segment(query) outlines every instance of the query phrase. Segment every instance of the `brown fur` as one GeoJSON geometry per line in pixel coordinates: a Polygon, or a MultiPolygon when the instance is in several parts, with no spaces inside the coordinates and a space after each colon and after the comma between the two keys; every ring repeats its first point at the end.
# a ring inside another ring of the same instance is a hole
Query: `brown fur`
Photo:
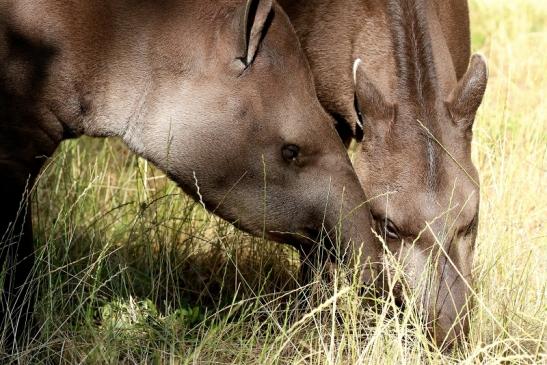
{"type": "MultiPolygon", "coordinates": [[[[479,200],[478,176],[470,155],[471,127],[485,90],[487,78],[486,65],[481,57],[475,55],[469,65],[469,23],[466,0],[437,1],[433,0],[288,0],[282,2],[296,29],[312,67],[318,90],[319,99],[328,111],[345,123],[358,133],[359,118],[364,126],[355,166],[367,195],[373,197],[392,192],[388,197],[373,199],[371,209],[378,231],[405,268],[410,288],[416,288],[429,254],[436,258],[436,278],[422,294],[422,305],[437,343],[446,345],[465,335],[468,327],[468,301],[470,292],[465,280],[471,281],[471,269],[479,200]],[[390,238],[387,232],[394,229],[398,238],[390,238]],[[363,60],[352,73],[355,59],[363,60]]],[[[342,132],[341,137],[348,142],[352,135],[342,132]]]]}
{"type": "MultiPolygon", "coordinates": [[[[0,209],[0,233],[3,237],[2,262],[16,262],[13,281],[17,287],[24,281],[32,265],[32,236],[28,209],[19,210],[26,186],[31,186],[45,160],[52,154],[63,139],[83,135],[103,137],[118,136],[135,152],[157,165],[185,190],[217,214],[251,233],[294,244],[307,253],[317,250],[311,241],[301,237],[320,233],[324,221],[329,234],[338,223],[340,213],[347,218],[342,225],[342,241],[349,260],[377,258],[380,250],[370,232],[371,217],[367,206],[351,209],[366,200],[360,184],[330,119],[317,100],[310,70],[293,29],[283,11],[270,0],[224,0],[213,2],[193,0],[92,1],[86,0],[0,0],[0,15],[0,192],[5,200],[0,209]],[[287,146],[297,146],[298,154],[286,160],[287,146]]],[[[18,296],[17,291],[5,290],[1,310],[18,296]]],[[[23,307],[23,317],[30,311],[23,307]]]]}

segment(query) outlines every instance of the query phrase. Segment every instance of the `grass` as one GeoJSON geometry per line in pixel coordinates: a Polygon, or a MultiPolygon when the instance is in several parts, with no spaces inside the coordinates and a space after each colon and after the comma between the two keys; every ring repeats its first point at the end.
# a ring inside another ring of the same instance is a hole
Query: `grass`
{"type": "Polygon", "coordinates": [[[354,290],[341,281],[333,289],[319,288],[323,301],[297,321],[291,316],[298,287],[294,279],[299,268],[294,250],[248,236],[203,210],[201,206],[185,196],[163,174],[128,152],[119,141],[83,139],[65,142],[45,171],[32,198],[38,257],[34,281],[39,291],[37,314],[42,329],[27,348],[4,360],[25,363],[166,363],[173,364],[196,363],[394,364],[435,363],[546,363],[547,263],[545,220],[547,213],[546,176],[547,138],[547,71],[547,3],[533,0],[508,1],[472,0],[473,47],[489,59],[490,79],[485,100],[475,123],[474,158],[481,175],[482,202],[475,265],[477,307],[472,314],[470,341],[462,348],[445,354],[431,347],[411,306],[398,316],[387,315],[393,309],[389,299],[374,310],[364,310],[354,290]]]}

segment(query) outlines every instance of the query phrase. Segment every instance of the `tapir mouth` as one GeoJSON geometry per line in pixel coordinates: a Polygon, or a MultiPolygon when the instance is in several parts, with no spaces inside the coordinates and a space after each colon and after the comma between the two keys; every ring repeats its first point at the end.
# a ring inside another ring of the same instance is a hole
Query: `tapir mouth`
{"type": "Polygon", "coordinates": [[[270,238],[276,241],[281,242],[297,247],[302,245],[307,246],[311,246],[317,243],[320,237],[319,230],[312,228],[305,228],[301,229],[298,229],[293,232],[269,231],[270,238]]]}
{"type": "Polygon", "coordinates": [[[420,289],[403,280],[391,281],[388,276],[393,277],[394,273],[385,268],[381,275],[380,286],[380,295],[389,303],[394,303],[398,310],[393,311],[402,315],[409,306],[415,306],[420,319],[422,327],[427,329],[429,337],[436,343],[438,347],[447,350],[466,339],[469,331],[469,315],[472,304],[469,298],[469,293],[466,291],[462,280],[455,280],[452,285],[443,288],[444,278],[439,282],[432,282],[430,287],[420,289]],[[410,299],[413,295],[418,295],[417,301],[410,299]]]}

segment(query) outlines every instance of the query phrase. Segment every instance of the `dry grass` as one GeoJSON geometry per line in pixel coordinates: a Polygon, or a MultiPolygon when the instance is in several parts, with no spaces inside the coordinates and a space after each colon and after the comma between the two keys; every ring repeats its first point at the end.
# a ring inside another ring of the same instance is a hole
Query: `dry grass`
{"type": "Polygon", "coordinates": [[[288,248],[248,237],[202,210],[200,205],[186,198],[165,177],[143,161],[131,156],[118,141],[84,140],[65,143],[44,174],[33,199],[34,217],[39,254],[35,282],[40,292],[37,313],[42,327],[27,349],[8,359],[22,363],[291,363],[299,364],[472,363],[546,363],[547,263],[545,219],[547,215],[546,172],[547,135],[545,94],[547,90],[547,3],[536,0],[505,1],[471,0],[474,48],[489,59],[490,80],[486,98],[476,120],[474,154],[481,175],[482,193],[481,218],[477,247],[475,292],[478,305],[472,316],[470,341],[461,349],[444,355],[430,346],[411,307],[394,317],[388,315],[393,309],[389,299],[374,310],[363,309],[360,298],[343,282],[334,291],[323,288],[323,302],[299,320],[290,319],[295,293],[295,254],[288,248]]]}

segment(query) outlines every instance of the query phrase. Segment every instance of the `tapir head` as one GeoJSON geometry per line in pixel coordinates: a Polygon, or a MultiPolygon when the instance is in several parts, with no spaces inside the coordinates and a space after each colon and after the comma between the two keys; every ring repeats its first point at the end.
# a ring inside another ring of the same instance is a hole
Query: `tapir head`
{"type": "MultiPolygon", "coordinates": [[[[364,138],[360,146],[356,163],[356,169],[366,192],[372,198],[371,207],[375,229],[383,238],[388,248],[404,269],[405,280],[400,280],[419,296],[418,306],[422,311],[437,344],[444,346],[463,338],[468,333],[474,246],[477,233],[479,206],[479,183],[478,173],[471,159],[472,126],[487,85],[487,68],[484,59],[478,55],[473,55],[466,73],[446,97],[438,90],[421,104],[415,94],[391,102],[378,90],[364,70],[356,65],[355,73],[356,87],[356,103],[364,123],[364,138]]],[[[396,293],[401,300],[401,290],[396,293]]]]}
{"type": "MultiPolygon", "coordinates": [[[[193,28],[188,34],[175,35],[156,41],[157,53],[164,55],[154,74],[154,84],[148,92],[153,98],[145,113],[145,131],[140,127],[127,134],[127,143],[162,169],[187,192],[213,212],[252,234],[295,244],[308,245],[324,227],[330,235],[337,229],[347,260],[376,261],[379,256],[379,247],[372,235],[370,215],[364,194],[345,150],[333,126],[333,122],[323,110],[316,96],[311,72],[293,29],[282,9],[270,0],[251,0],[241,4],[234,4],[227,9],[213,10],[200,18],[192,20],[193,28]],[[164,47],[173,43],[176,38],[176,49],[166,53],[164,47]]],[[[165,24],[172,30],[177,24],[165,24]]]]}

